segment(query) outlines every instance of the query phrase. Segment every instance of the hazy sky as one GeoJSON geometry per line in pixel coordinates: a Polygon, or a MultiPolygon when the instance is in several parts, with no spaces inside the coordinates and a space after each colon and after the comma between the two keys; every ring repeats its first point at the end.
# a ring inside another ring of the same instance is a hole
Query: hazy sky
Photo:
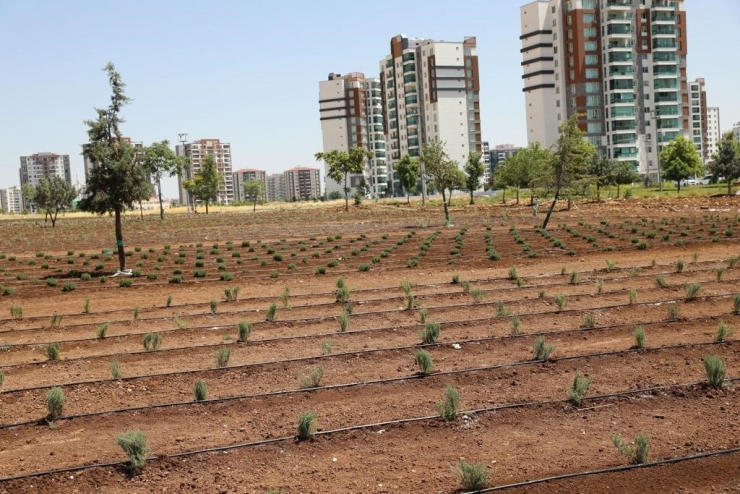
{"type": "MultiPolygon", "coordinates": [[[[110,91],[102,68],[112,60],[124,78],[132,104],[124,109],[123,133],[146,144],[165,139],[175,142],[180,132],[187,132],[190,140],[215,137],[232,143],[234,169],[253,167],[275,172],[295,166],[317,166],[312,157],[322,146],[318,105],[318,82],[332,72],[342,73],[360,71],[376,76],[379,62],[389,51],[390,38],[397,34],[441,40],[459,40],[468,35],[477,36],[480,65],[483,139],[495,144],[526,144],[519,31],[519,0],[336,1],[332,0],[177,0],[0,0],[0,188],[19,184],[19,156],[48,151],[70,155],[74,170],[84,179],[79,145],[86,141],[84,120],[94,117],[93,106],[106,107],[110,91]]],[[[737,58],[740,0],[686,0],[689,30],[688,78],[706,77],[709,105],[721,107],[721,125],[724,131],[740,120],[739,73],[737,58]]],[[[172,198],[176,194],[171,182],[164,191],[172,198]]]]}

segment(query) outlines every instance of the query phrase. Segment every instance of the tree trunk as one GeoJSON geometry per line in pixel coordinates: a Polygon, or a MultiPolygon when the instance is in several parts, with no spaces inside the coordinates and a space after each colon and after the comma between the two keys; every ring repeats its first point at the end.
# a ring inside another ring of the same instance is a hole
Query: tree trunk
{"type": "Polygon", "coordinates": [[[255,200],[254,203],[253,208],[253,212],[256,212],[256,208],[257,200],[255,200]]]}
{"type": "Polygon", "coordinates": [[[506,187],[503,188],[502,197],[502,204],[506,204],[505,193],[506,195],[506,187]]]}
{"type": "Polygon", "coordinates": [[[115,231],[119,263],[120,270],[124,271],[126,262],[122,230],[122,225],[121,210],[116,208],[115,213],[115,231]]]}
{"type": "Polygon", "coordinates": [[[140,214],[140,218],[142,222],[144,220],[143,215],[143,201],[141,200],[139,200],[140,214]]]}
{"type": "Polygon", "coordinates": [[[409,194],[407,190],[407,205],[411,206],[410,205],[410,192],[409,194]]]}
{"type": "Polygon", "coordinates": [[[552,202],[542,226],[543,229],[546,229],[550,219],[551,215],[558,200],[559,196],[559,189],[557,189],[554,197],[553,202],[552,202]]]}
{"type": "Polygon", "coordinates": [[[56,211],[52,216],[50,213],[50,218],[52,223],[52,227],[55,228],[55,226],[57,218],[58,211],[56,211]]]}
{"type": "Polygon", "coordinates": [[[728,196],[732,195],[731,191],[732,187],[732,178],[728,177],[727,181],[728,185],[728,190],[727,192],[728,196]]]}
{"type": "Polygon", "coordinates": [[[572,196],[568,195],[567,200],[567,210],[570,211],[572,207],[572,196]]]}
{"type": "Polygon", "coordinates": [[[345,182],[344,186],[345,200],[345,211],[348,212],[348,196],[350,189],[348,185],[348,173],[345,173],[345,182]]]}
{"type": "Polygon", "coordinates": [[[470,205],[474,205],[474,192],[472,189],[470,192],[470,205]]]}
{"type": "Polygon", "coordinates": [[[520,204],[519,189],[517,186],[516,191],[516,204],[518,205],[520,204]]]}
{"type": "Polygon", "coordinates": [[[677,183],[677,194],[680,194],[681,187],[681,183],[680,179],[677,183]]]}
{"type": "Polygon", "coordinates": [[[446,198],[446,193],[444,188],[442,189],[443,203],[445,218],[445,226],[449,226],[449,213],[448,204],[446,198]]]}
{"type": "Polygon", "coordinates": [[[205,207],[206,213],[208,216],[209,212],[209,200],[205,200],[204,203],[205,201],[205,207]]]}
{"type": "Polygon", "coordinates": [[[164,218],[164,213],[163,202],[161,185],[161,181],[159,178],[157,182],[158,188],[158,194],[160,210],[160,219],[163,220],[164,218]]]}
{"type": "Polygon", "coordinates": [[[616,198],[619,199],[620,193],[620,185],[618,182],[617,187],[617,194],[616,198]]]}
{"type": "Polygon", "coordinates": [[[598,181],[596,182],[597,194],[597,202],[600,203],[600,186],[598,181]]]}

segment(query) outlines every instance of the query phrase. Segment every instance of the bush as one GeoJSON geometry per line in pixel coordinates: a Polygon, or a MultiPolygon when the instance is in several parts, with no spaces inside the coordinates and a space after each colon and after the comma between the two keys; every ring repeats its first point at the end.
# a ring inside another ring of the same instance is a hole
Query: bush
{"type": "Polygon", "coordinates": [[[58,280],[55,278],[47,278],[46,281],[47,286],[52,287],[57,287],[58,285],[58,280]]]}
{"type": "Polygon", "coordinates": [[[230,359],[230,348],[226,347],[221,349],[216,352],[216,361],[217,367],[221,368],[227,366],[230,359]]]}
{"type": "Polygon", "coordinates": [[[577,406],[580,406],[584,397],[588,390],[594,378],[583,378],[580,373],[576,372],[573,383],[567,390],[570,401],[577,406]]]}
{"type": "Polygon", "coordinates": [[[701,283],[691,283],[684,286],[685,292],[685,301],[688,302],[695,300],[698,294],[701,289],[701,283]]]}
{"type": "Polygon", "coordinates": [[[349,320],[350,322],[349,314],[345,311],[340,315],[339,320],[340,328],[340,332],[346,332],[349,326],[349,320]]]}
{"type": "Polygon", "coordinates": [[[326,274],[326,267],[324,266],[318,266],[315,270],[315,274],[324,275],[326,274]]]}
{"type": "Polygon", "coordinates": [[[118,360],[113,360],[109,365],[109,366],[113,379],[120,379],[121,377],[120,368],[120,364],[118,360]]]}
{"type": "Polygon", "coordinates": [[[660,275],[655,278],[655,283],[657,287],[662,288],[666,288],[669,286],[668,283],[662,275],[660,275]]]}
{"type": "Polygon", "coordinates": [[[47,392],[46,397],[47,410],[48,412],[47,420],[51,422],[62,415],[65,403],[65,397],[63,391],[60,387],[53,387],[47,392]]]}
{"type": "Polygon", "coordinates": [[[133,285],[133,281],[131,279],[127,278],[122,278],[119,283],[119,287],[127,288],[132,286],[133,285]]]}
{"type": "Polygon", "coordinates": [[[250,323],[245,321],[239,321],[237,325],[238,335],[238,341],[243,343],[247,341],[249,336],[251,332],[252,327],[250,323]]]}
{"type": "Polygon", "coordinates": [[[174,316],[174,321],[179,330],[184,330],[188,329],[188,327],[187,323],[182,320],[177,316],[174,316]]]}
{"type": "Polygon", "coordinates": [[[15,319],[22,319],[23,317],[23,310],[22,306],[13,304],[10,308],[10,313],[12,318],[15,319]]]}
{"type": "Polygon", "coordinates": [[[299,440],[303,441],[306,440],[311,439],[316,430],[316,414],[313,412],[305,412],[300,415],[298,423],[298,433],[297,435],[299,440]]]}
{"type": "Polygon", "coordinates": [[[227,302],[232,302],[237,300],[241,287],[237,285],[238,286],[231,287],[224,289],[224,297],[227,302]]]}
{"type": "Polygon", "coordinates": [[[594,328],[596,324],[596,319],[595,315],[591,314],[586,314],[583,319],[583,324],[580,326],[583,328],[594,328]]]}
{"type": "Polygon", "coordinates": [[[433,322],[426,322],[424,329],[420,331],[420,337],[423,344],[431,344],[436,343],[439,337],[440,333],[440,324],[433,322]]]}
{"type": "Polygon", "coordinates": [[[650,447],[650,437],[641,433],[636,436],[635,441],[635,446],[630,445],[624,442],[624,441],[619,433],[615,433],[612,437],[613,444],[618,448],[619,452],[628,458],[632,464],[642,464],[647,461],[650,447]]]}
{"type": "Polygon", "coordinates": [[[635,349],[641,349],[645,347],[646,341],[646,335],[645,331],[642,327],[638,327],[634,330],[633,335],[635,339],[635,343],[633,347],[635,349]]]}
{"type": "Polygon", "coordinates": [[[142,343],[146,351],[154,351],[159,349],[162,343],[162,337],[159,333],[153,332],[148,332],[143,338],[142,343]]]}
{"type": "Polygon", "coordinates": [[[324,374],[324,370],[322,366],[317,366],[312,368],[308,370],[308,375],[301,376],[299,380],[300,381],[300,385],[301,389],[316,388],[320,386],[320,382],[324,374]]]}
{"type": "Polygon", "coordinates": [[[169,284],[181,284],[182,280],[181,276],[177,275],[179,276],[174,276],[169,279],[169,284]]]}
{"type": "Polygon", "coordinates": [[[96,333],[97,338],[100,339],[104,339],[106,335],[108,329],[110,325],[110,323],[105,323],[97,328],[96,333]]]}
{"type": "Polygon", "coordinates": [[[117,443],[125,452],[129,459],[129,469],[133,471],[142,468],[146,462],[148,451],[146,434],[139,430],[133,430],[120,435],[116,439],[117,443]]]}
{"type": "Polygon", "coordinates": [[[54,328],[59,327],[61,326],[63,319],[64,316],[56,313],[53,313],[50,319],[50,327],[54,328]]]}
{"type": "Polygon", "coordinates": [[[277,305],[274,303],[272,304],[271,304],[267,311],[266,318],[267,321],[274,321],[276,316],[277,309],[277,305]]]}
{"type": "Polygon", "coordinates": [[[232,281],[233,279],[233,274],[231,273],[225,272],[220,274],[220,281],[232,281]]]}
{"type": "Polygon", "coordinates": [[[704,365],[707,377],[708,384],[713,388],[720,389],[724,386],[726,371],[723,360],[719,356],[713,355],[708,355],[704,357],[704,365]]]}
{"type": "Polygon", "coordinates": [[[92,278],[90,274],[88,273],[83,273],[80,277],[81,281],[90,281],[92,278]]]}
{"type": "Polygon", "coordinates": [[[64,292],[68,292],[73,291],[77,288],[76,287],[75,283],[71,282],[67,282],[63,285],[62,290],[64,292]]]}
{"type": "Polygon", "coordinates": [[[435,404],[435,408],[443,420],[448,421],[452,421],[456,419],[458,414],[460,402],[460,396],[458,391],[454,386],[447,385],[445,388],[445,396],[443,402],[438,402],[435,404]]]}
{"type": "Polygon", "coordinates": [[[558,308],[558,311],[562,311],[566,305],[567,303],[567,298],[565,295],[561,295],[559,294],[554,297],[555,302],[558,308]]]}
{"type": "Polygon", "coordinates": [[[196,401],[202,401],[206,400],[207,396],[207,387],[205,383],[201,380],[197,380],[193,387],[193,393],[196,401]]]}
{"type": "Polygon", "coordinates": [[[680,316],[680,308],[677,304],[673,303],[668,305],[667,308],[669,320],[677,320],[680,316]]]}
{"type": "Polygon", "coordinates": [[[676,273],[680,273],[683,271],[685,264],[683,260],[677,260],[675,264],[675,271],[676,273]]]}
{"type": "Polygon", "coordinates": [[[637,291],[634,289],[630,289],[628,292],[628,301],[629,305],[634,305],[637,301],[637,291]]]}
{"type": "Polygon", "coordinates": [[[46,356],[48,360],[53,361],[58,360],[60,353],[60,347],[59,343],[51,343],[42,347],[41,350],[42,354],[46,356]]]}
{"type": "Polygon", "coordinates": [[[725,322],[720,320],[718,324],[718,328],[715,337],[714,342],[723,342],[735,332],[728,328],[725,322]]]}
{"type": "Polygon", "coordinates": [[[415,354],[415,359],[418,366],[422,375],[427,375],[431,373],[433,369],[433,360],[429,352],[423,349],[419,349],[415,354]]]}
{"type": "Polygon", "coordinates": [[[456,465],[451,466],[451,470],[460,483],[464,491],[469,491],[474,492],[479,491],[485,488],[488,482],[490,474],[488,467],[483,463],[476,463],[472,464],[461,460],[456,465]]]}
{"type": "Polygon", "coordinates": [[[579,275],[577,271],[572,271],[570,276],[569,283],[569,284],[574,285],[576,285],[578,282],[579,275]]]}
{"type": "Polygon", "coordinates": [[[543,337],[538,337],[533,346],[533,360],[538,361],[546,361],[550,356],[555,349],[555,345],[547,344],[543,337]]]}

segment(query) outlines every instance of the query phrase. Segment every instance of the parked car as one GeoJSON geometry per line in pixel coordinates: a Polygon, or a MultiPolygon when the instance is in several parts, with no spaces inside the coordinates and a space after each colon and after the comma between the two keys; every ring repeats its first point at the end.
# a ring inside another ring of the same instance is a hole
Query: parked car
{"type": "Polygon", "coordinates": [[[681,187],[695,185],[698,183],[696,179],[692,178],[687,178],[689,179],[685,179],[680,182],[681,187]]]}
{"type": "Polygon", "coordinates": [[[702,178],[697,180],[698,185],[703,185],[712,184],[716,182],[713,176],[711,175],[707,175],[702,178]]]}

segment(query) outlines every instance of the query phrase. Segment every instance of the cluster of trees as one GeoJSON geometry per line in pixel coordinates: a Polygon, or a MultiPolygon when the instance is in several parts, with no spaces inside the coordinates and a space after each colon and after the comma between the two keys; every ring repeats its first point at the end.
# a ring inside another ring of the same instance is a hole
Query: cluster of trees
{"type": "Polygon", "coordinates": [[[722,178],[727,181],[727,194],[732,194],[732,187],[733,183],[740,179],[740,144],[734,132],[731,131],[724,134],[718,144],[718,152],[713,155],[712,160],[708,167],[715,180],[722,178]]]}
{"type": "MultiPolygon", "coordinates": [[[[345,210],[348,211],[350,186],[349,177],[352,174],[359,174],[363,172],[365,165],[365,160],[374,158],[374,153],[366,148],[356,147],[348,151],[334,150],[326,152],[319,152],[315,154],[316,161],[323,161],[328,165],[327,176],[336,182],[342,184],[345,198],[345,210]]],[[[367,185],[362,185],[363,193],[367,185]]]]}
{"type": "Polygon", "coordinates": [[[50,220],[53,228],[55,226],[59,212],[72,208],[74,199],[77,197],[77,191],[73,185],[69,184],[63,179],[57,176],[51,177],[43,177],[35,187],[29,184],[22,185],[22,195],[25,200],[35,204],[40,211],[44,211],[45,215],[45,221],[50,220]]]}

